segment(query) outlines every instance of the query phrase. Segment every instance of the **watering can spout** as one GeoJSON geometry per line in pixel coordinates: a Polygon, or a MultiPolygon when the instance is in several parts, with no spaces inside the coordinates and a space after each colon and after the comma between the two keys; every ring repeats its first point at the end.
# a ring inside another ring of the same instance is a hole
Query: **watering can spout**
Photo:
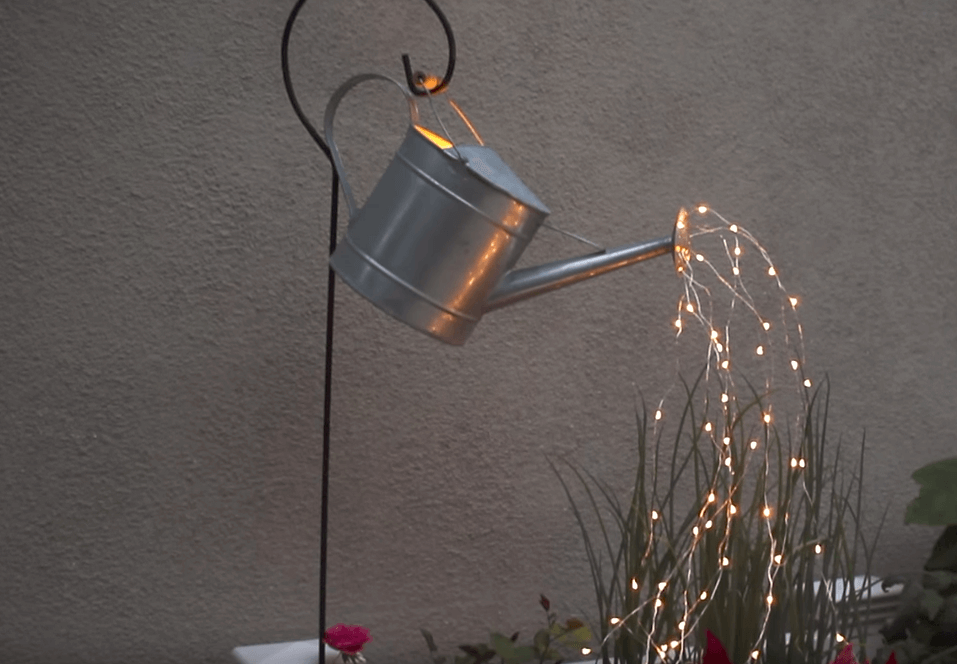
{"type": "Polygon", "coordinates": [[[655,240],[631,244],[579,257],[557,261],[538,266],[513,270],[505,274],[489,297],[484,308],[485,312],[494,310],[621,268],[654,257],[673,254],[675,243],[673,235],[655,240]]]}

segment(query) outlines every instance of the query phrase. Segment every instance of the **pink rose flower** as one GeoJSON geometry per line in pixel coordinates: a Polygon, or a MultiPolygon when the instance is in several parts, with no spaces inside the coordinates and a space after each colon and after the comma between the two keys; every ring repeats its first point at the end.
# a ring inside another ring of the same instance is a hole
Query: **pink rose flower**
{"type": "Polygon", "coordinates": [[[327,629],[324,638],[325,643],[346,655],[356,655],[361,651],[364,644],[372,640],[368,630],[362,626],[353,625],[338,624],[327,629]]]}
{"type": "Polygon", "coordinates": [[[726,651],[719,639],[708,629],[706,633],[707,640],[705,653],[701,664],[731,664],[726,651]]]}

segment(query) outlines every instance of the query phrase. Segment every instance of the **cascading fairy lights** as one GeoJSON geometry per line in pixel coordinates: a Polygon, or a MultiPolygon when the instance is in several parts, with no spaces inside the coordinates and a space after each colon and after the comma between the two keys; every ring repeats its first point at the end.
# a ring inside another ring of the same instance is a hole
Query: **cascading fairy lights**
{"type": "MultiPolygon", "coordinates": [[[[775,578],[789,552],[784,549],[791,537],[789,509],[776,510],[769,494],[767,478],[772,471],[771,442],[779,426],[799,429],[809,409],[811,381],[805,374],[803,331],[796,314],[800,299],[786,289],[767,251],[746,228],[702,204],[688,211],[682,210],[676,223],[676,268],[682,286],[673,321],[676,337],[676,375],[680,375],[682,358],[705,359],[705,367],[695,397],[703,414],[699,434],[711,447],[715,462],[702,503],[694,513],[694,524],[683,540],[667,542],[677,556],[667,576],[654,583],[632,578],[631,589],[638,595],[647,585],[651,590],[627,615],[610,617],[611,634],[620,629],[640,630],[645,647],[643,661],[686,662],[698,656],[687,644],[723,579],[735,564],[731,533],[749,491],[767,535],[766,562],[763,566],[764,598],[758,635],[749,649],[752,660],[761,660],[768,621],[776,601],[775,578]],[[651,608],[651,623],[627,620],[651,608]],[[709,555],[714,569],[694,575],[693,570],[701,570],[709,555]],[[674,625],[664,625],[666,605],[670,610],[674,625]]],[[[664,530],[659,509],[651,509],[645,557],[651,555],[659,539],[672,536],[664,530]]],[[[802,449],[789,451],[785,471],[794,474],[793,484],[806,493],[802,472],[806,467],[802,449]]],[[[669,424],[669,398],[678,381],[657,404],[651,423],[657,435],[669,424]]],[[[819,541],[813,550],[820,555],[824,547],[819,541]]]]}

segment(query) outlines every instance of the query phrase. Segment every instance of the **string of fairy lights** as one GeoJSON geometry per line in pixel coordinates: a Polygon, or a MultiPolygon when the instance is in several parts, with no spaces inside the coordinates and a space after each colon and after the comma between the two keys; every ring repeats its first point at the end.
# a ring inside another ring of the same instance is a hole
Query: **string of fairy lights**
{"type": "MultiPolygon", "coordinates": [[[[715,463],[689,533],[677,542],[662,526],[664,505],[652,506],[644,558],[651,556],[659,544],[669,546],[676,557],[667,575],[650,584],[639,578],[630,579],[631,591],[642,596],[630,613],[609,618],[611,629],[602,646],[620,630],[640,630],[645,649],[643,661],[681,662],[695,659],[699,654],[689,642],[724,575],[734,565],[731,538],[734,520],[741,510],[749,482],[772,472],[769,442],[779,426],[800,427],[810,403],[811,379],[805,375],[804,333],[797,315],[800,299],[786,289],[765,247],[746,229],[703,204],[680,212],[675,227],[675,261],[681,289],[673,322],[676,346],[689,345],[676,353],[677,377],[683,359],[706,360],[694,398],[700,401],[702,421],[698,435],[711,446],[715,463]],[[716,562],[711,574],[696,586],[694,572],[709,551],[716,562]],[[644,620],[627,620],[637,615],[645,616],[644,620]],[[748,426],[747,416],[757,420],[748,426]]],[[[758,507],[767,537],[767,563],[762,573],[766,589],[757,636],[750,648],[752,660],[760,660],[775,597],[775,578],[784,561],[791,522],[789,513],[775,514],[766,481],[758,483],[758,507]]],[[[653,415],[653,433],[658,436],[669,423],[669,407],[673,384],[658,403],[653,415]]],[[[802,472],[808,466],[800,448],[786,463],[800,491],[807,492],[802,472]]],[[[813,552],[822,554],[826,543],[816,541],[813,552]]]]}

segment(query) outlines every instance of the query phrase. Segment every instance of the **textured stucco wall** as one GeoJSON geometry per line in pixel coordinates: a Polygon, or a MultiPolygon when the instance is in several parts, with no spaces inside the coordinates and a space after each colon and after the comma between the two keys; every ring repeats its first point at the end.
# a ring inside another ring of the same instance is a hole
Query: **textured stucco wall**
{"type": "MultiPolygon", "coordinates": [[[[7,662],[225,662],[233,645],[315,636],[324,292],[329,167],[295,119],[282,91],[278,45],[289,2],[137,2],[0,3],[0,660],[7,662]]],[[[949,0],[786,2],[444,0],[460,46],[454,93],[490,143],[552,209],[554,222],[610,246],[665,234],[679,204],[700,199],[746,223],[764,239],[791,287],[801,294],[811,373],[832,378],[832,428],[853,442],[867,430],[870,515],[890,509],[877,570],[896,571],[920,563],[933,533],[900,525],[912,469],[955,450],[957,383],[957,224],[957,6],[949,0]]],[[[444,347],[396,323],[344,288],[339,288],[333,429],[330,618],[371,627],[370,661],[423,661],[419,627],[429,627],[444,644],[534,622],[541,591],[564,612],[592,606],[576,529],[544,456],[571,455],[614,480],[630,460],[635,386],[654,396],[670,365],[668,315],[678,288],[667,262],[652,262],[487,316],[465,348],[444,347]]],[[[444,67],[444,40],[424,2],[331,1],[307,4],[294,35],[292,65],[302,103],[316,119],[334,87],[351,74],[371,70],[398,76],[403,51],[424,69],[444,67]]],[[[367,193],[404,129],[402,102],[392,90],[371,86],[345,102],[339,131],[358,190],[367,193]]],[[[542,233],[527,253],[527,265],[581,250],[555,233],[542,233]]]]}

